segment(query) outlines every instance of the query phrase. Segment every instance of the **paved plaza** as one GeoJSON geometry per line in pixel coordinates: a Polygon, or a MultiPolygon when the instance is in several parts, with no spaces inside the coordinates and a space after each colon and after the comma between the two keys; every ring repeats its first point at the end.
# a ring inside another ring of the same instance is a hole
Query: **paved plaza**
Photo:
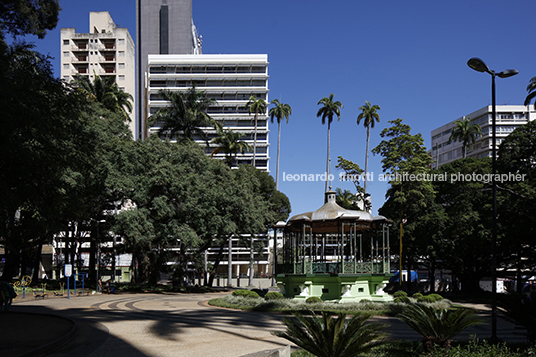
{"type": "MultiPolygon", "coordinates": [[[[93,357],[106,356],[120,357],[125,356],[184,356],[235,357],[266,350],[282,348],[289,344],[286,340],[271,335],[270,331],[282,329],[281,320],[284,314],[241,311],[211,307],[206,303],[210,299],[223,296],[229,293],[211,293],[207,294],[126,294],[79,296],[68,299],[61,297],[41,299],[27,298],[23,301],[19,296],[8,313],[0,313],[0,355],[4,357],[23,355],[31,351],[34,356],[50,351],[49,356],[89,356],[93,357]]],[[[419,340],[420,336],[403,323],[392,317],[377,317],[372,320],[390,324],[388,331],[393,339],[419,340]]],[[[487,323],[467,329],[458,339],[467,339],[471,333],[482,339],[490,336],[490,316],[488,307],[474,305],[487,323]]],[[[522,342],[526,339],[515,326],[499,319],[499,337],[508,342],[522,342]]]]}

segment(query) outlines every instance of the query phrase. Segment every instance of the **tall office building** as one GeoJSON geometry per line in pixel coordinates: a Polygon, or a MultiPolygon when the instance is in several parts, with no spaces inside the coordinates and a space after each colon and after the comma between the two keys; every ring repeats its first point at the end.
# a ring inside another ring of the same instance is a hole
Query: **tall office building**
{"type": "MultiPolygon", "coordinates": [[[[435,168],[459,159],[463,158],[462,149],[462,143],[449,140],[452,130],[456,125],[455,121],[470,117],[471,123],[480,125],[483,134],[483,138],[478,138],[474,144],[467,145],[467,157],[491,157],[492,153],[492,106],[487,106],[448,123],[432,131],[432,145],[431,152],[432,158],[435,162],[433,166],[435,168]]],[[[507,136],[518,127],[536,119],[536,112],[532,106],[512,105],[496,105],[496,142],[497,148],[504,139],[507,136]]]]}
{"type": "Polygon", "coordinates": [[[192,0],[136,0],[136,15],[137,31],[136,36],[137,58],[137,98],[139,103],[137,116],[140,138],[145,138],[146,134],[145,122],[147,115],[145,92],[147,81],[146,75],[148,55],[167,54],[201,54],[200,42],[192,18],[192,0]]]}
{"type": "MultiPolygon", "coordinates": [[[[158,95],[159,90],[185,91],[194,86],[200,91],[204,91],[208,98],[213,98],[216,103],[208,108],[207,113],[215,120],[222,124],[225,129],[229,129],[244,134],[243,139],[253,148],[255,131],[254,114],[250,114],[246,106],[251,96],[255,96],[268,102],[268,62],[266,54],[246,54],[242,55],[228,54],[170,55],[149,55],[147,71],[147,110],[149,116],[154,114],[160,109],[170,104],[158,95]]],[[[257,123],[257,135],[255,165],[260,170],[269,171],[269,138],[268,117],[267,113],[258,114],[257,123]]],[[[253,151],[237,155],[237,164],[253,164],[253,151]]],[[[217,136],[215,128],[206,128],[209,140],[217,136]]],[[[161,123],[157,123],[149,129],[149,135],[159,131],[161,123]]],[[[205,148],[208,155],[215,147],[205,148]]],[[[221,153],[214,156],[223,159],[225,153],[221,153]]],[[[197,140],[202,143],[201,138],[197,140]]]]}
{"type": "MultiPolygon", "coordinates": [[[[75,28],[62,28],[60,32],[61,50],[61,78],[68,82],[76,75],[88,76],[92,79],[97,75],[103,77],[112,76],[120,88],[133,96],[133,108],[136,108],[135,85],[135,46],[128,29],[117,27],[109,13],[105,12],[90,12],[89,33],[76,33],[75,28]]],[[[135,109],[130,115],[129,127],[134,137],[136,137],[135,109]]]]}

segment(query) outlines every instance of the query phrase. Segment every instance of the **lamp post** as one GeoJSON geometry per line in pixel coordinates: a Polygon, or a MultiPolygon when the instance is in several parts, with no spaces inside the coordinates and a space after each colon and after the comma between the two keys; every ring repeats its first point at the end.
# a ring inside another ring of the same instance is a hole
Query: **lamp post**
{"type": "Polygon", "coordinates": [[[495,81],[495,77],[504,78],[510,77],[518,74],[518,71],[514,69],[510,69],[497,73],[489,68],[481,59],[474,57],[467,61],[467,63],[470,68],[479,72],[485,72],[491,75],[492,79],[492,184],[493,206],[492,233],[492,335],[489,340],[498,341],[497,332],[497,280],[496,257],[497,225],[497,199],[496,190],[497,186],[495,177],[496,173],[496,104],[495,81]]]}

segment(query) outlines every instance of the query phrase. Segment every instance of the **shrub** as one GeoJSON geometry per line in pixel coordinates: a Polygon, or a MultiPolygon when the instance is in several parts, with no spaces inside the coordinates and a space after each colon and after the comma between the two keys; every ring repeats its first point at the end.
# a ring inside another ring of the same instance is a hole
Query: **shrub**
{"type": "Polygon", "coordinates": [[[420,334],[423,338],[422,342],[427,352],[432,350],[437,346],[444,348],[449,348],[451,339],[466,328],[482,322],[475,316],[475,310],[465,308],[451,309],[436,309],[432,306],[419,304],[409,304],[397,317],[409,325],[408,326],[420,334]]]}
{"type": "Polygon", "coordinates": [[[406,296],[398,296],[400,297],[395,297],[394,302],[397,303],[404,303],[408,304],[411,303],[411,299],[406,296]]]}
{"type": "Polygon", "coordinates": [[[394,298],[401,297],[407,297],[408,294],[404,291],[396,291],[393,295],[394,298]]]}
{"type": "Polygon", "coordinates": [[[283,323],[286,327],[286,331],[272,331],[273,335],[287,339],[315,356],[323,357],[334,356],[357,356],[369,351],[372,348],[381,345],[385,343],[383,331],[386,326],[378,323],[365,323],[369,317],[362,315],[358,315],[352,316],[347,322],[345,314],[339,314],[336,319],[332,313],[322,312],[321,317],[317,317],[311,310],[312,317],[308,317],[296,312],[293,313],[295,319],[284,318],[283,323]]]}
{"type": "Polygon", "coordinates": [[[284,295],[279,292],[269,292],[264,296],[265,300],[277,300],[284,299],[284,295]]]}
{"type": "Polygon", "coordinates": [[[443,298],[441,295],[437,294],[433,293],[435,294],[429,294],[428,296],[433,300],[432,302],[440,301],[444,299],[443,298]]]}
{"type": "Polygon", "coordinates": [[[259,296],[256,292],[248,290],[242,289],[241,290],[237,290],[233,291],[232,295],[234,296],[238,296],[252,298],[259,298],[259,296]]]}
{"type": "Polygon", "coordinates": [[[423,294],[418,292],[416,294],[415,292],[412,296],[413,298],[418,299],[424,296],[423,295],[423,294]]]}
{"type": "Polygon", "coordinates": [[[422,303],[433,303],[434,301],[433,297],[429,296],[422,296],[418,298],[417,297],[417,302],[422,303]]]}
{"type": "Polygon", "coordinates": [[[264,297],[267,294],[268,290],[268,289],[263,290],[255,288],[253,289],[251,289],[251,291],[256,292],[260,297],[264,297]]]}
{"type": "Polygon", "coordinates": [[[306,303],[321,303],[322,301],[322,299],[318,297],[314,296],[313,296],[311,297],[310,297],[306,299],[306,303]]]}

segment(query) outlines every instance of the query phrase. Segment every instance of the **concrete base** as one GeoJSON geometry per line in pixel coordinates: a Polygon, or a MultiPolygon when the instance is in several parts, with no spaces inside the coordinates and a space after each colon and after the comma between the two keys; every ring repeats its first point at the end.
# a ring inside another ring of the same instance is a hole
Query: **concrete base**
{"type": "Polygon", "coordinates": [[[392,297],[382,290],[387,284],[392,274],[309,274],[307,275],[277,275],[276,280],[277,284],[282,294],[287,298],[304,299],[315,296],[320,298],[324,301],[345,302],[354,302],[364,300],[383,302],[392,301],[392,297]]]}

